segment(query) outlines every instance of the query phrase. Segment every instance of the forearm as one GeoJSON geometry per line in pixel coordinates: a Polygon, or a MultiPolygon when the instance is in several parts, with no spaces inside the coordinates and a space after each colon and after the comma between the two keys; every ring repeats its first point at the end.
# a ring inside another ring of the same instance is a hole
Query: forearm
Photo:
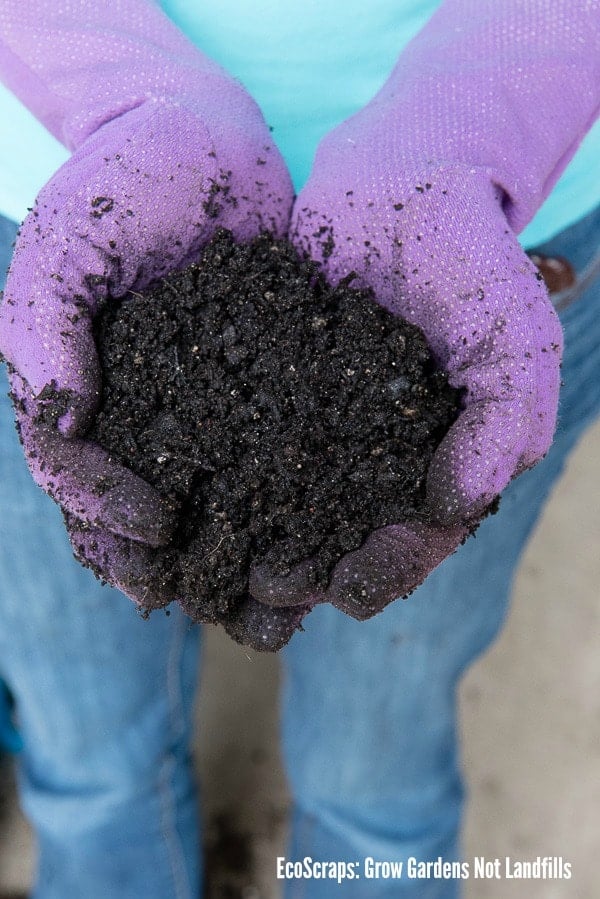
{"type": "Polygon", "coordinates": [[[201,53],[151,0],[117,0],[109,5],[91,0],[4,0],[0,6],[0,78],[53,134],[70,149],[74,149],[103,123],[149,100],[175,97],[184,98],[194,83],[200,86],[213,76],[225,77],[221,69],[201,53]]]}

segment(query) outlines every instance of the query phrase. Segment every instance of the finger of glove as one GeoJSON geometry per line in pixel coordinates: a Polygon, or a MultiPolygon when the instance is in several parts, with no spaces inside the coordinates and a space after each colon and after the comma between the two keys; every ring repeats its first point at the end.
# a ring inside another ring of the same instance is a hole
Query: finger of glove
{"type": "Polygon", "coordinates": [[[35,482],[57,502],[63,510],[90,525],[102,527],[116,534],[156,546],[167,543],[175,524],[175,509],[170,501],[162,498],[151,486],[115,461],[99,445],[77,438],[64,438],[52,423],[36,420],[24,411],[22,401],[17,399],[18,427],[27,462],[35,482]]]}
{"type": "Polygon", "coordinates": [[[273,608],[258,602],[253,596],[248,596],[236,606],[235,610],[220,622],[228,634],[237,642],[259,651],[276,652],[285,646],[297,630],[301,628],[302,619],[312,610],[312,604],[307,603],[289,608],[273,608]]]}
{"type": "Polygon", "coordinates": [[[373,532],[358,549],[345,555],[335,566],[328,587],[322,591],[314,587],[314,567],[310,560],[294,567],[288,576],[276,576],[265,566],[257,566],[250,574],[250,592],[263,604],[293,608],[304,602],[312,603],[329,602],[351,616],[360,620],[372,617],[392,601],[411,592],[422,582],[431,571],[465,539],[469,532],[467,527],[460,525],[448,528],[416,522],[386,526],[373,532]]]}
{"type": "Polygon", "coordinates": [[[324,591],[315,585],[315,566],[311,560],[307,560],[293,567],[289,573],[284,576],[276,576],[266,564],[256,565],[251,569],[249,577],[249,591],[252,596],[261,603],[270,607],[289,608],[309,602],[315,604],[325,600],[324,591]]]}
{"type": "Polygon", "coordinates": [[[79,562],[93,571],[97,577],[120,590],[145,611],[162,608],[168,605],[174,598],[170,579],[162,574],[157,574],[155,549],[109,532],[102,528],[90,526],[68,513],[66,517],[67,529],[75,557],[79,562]]]}
{"type": "Polygon", "coordinates": [[[325,595],[327,600],[350,616],[360,620],[368,619],[379,612],[391,602],[410,593],[449,555],[455,551],[468,535],[469,529],[462,525],[445,528],[418,522],[387,526],[372,532],[359,549],[348,554],[337,565],[325,595]]]}
{"type": "Polygon", "coordinates": [[[474,402],[461,414],[438,448],[429,466],[427,477],[427,504],[436,520],[444,524],[479,519],[513,478],[535,464],[547,450],[552,437],[553,427],[540,417],[531,415],[513,402],[493,401],[474,402]],[[537,425],[539,438],[533,442],[531,432],[537,425]]]}

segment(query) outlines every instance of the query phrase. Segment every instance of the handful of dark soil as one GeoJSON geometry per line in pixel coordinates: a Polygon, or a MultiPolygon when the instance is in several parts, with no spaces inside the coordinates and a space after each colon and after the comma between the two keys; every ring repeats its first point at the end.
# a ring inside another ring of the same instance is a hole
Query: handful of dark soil
{"type": "Polygon", "coordinates": [[[358,547],[373,529],[409,518],[427,520],[424,508],[425,478],[431,456],[459,410],[459,396],[433,364],[423,336],[416,328],[386,312],[366,293],[351,288],[349,279],[332,290],[312,262],[300,260],[290,244],[263,235],[248,245],[236,245],[228,232],[220,231],[207,247],[198,263],[157,283],[145,296],[134,294],[108,305],[95,326],[103,374],[103,404],[89,437],[179,505],[178,527],[170,545],[156,554],[157,573],[172,585],[173,598],[185,598],[185,609],[198,621],[228,624],[247,595],[250,566],[265,563],[277,574],[286,574],[297,562],[313,557],[315,587],[325,587],[338,559],[358,547]]]}

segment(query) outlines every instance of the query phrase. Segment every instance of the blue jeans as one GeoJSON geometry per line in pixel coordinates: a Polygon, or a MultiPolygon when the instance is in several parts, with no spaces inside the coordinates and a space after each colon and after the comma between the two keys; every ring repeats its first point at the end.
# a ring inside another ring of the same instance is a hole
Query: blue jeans
{"type": "MultiPolygon", "coordinates": [[[[8,401],[3,396],[0,411],[0,529],[0,674],[15,696],[24,749],[20,757],[21,799],[38,837],[39,869],[34,896],[38,899],[189,899],[200,895],[199,830],[189,748],[193,695],[196,683],[200,634],[176,609],[140,620],[131,604],[111,588],[103,587],[73,561],[57,507],[31,483],[15,433],[8,401]]],[[[294,799],[291,843],[286,858],[361,861],[368,855],[381,860],[456,858],[463,797],[456,729],[456,688],[462,674],[497,634],[506,613],[514,571],[528,536],[571,449],[600,408],[600,278],[562,315],[566,339],[559,427],[553,447],[543,462],[516,480],[505,493],[499,511],[406,602],[397,602],[369,622],[358,623],[329,607],[317,608],[284,651],[283,732],[284,757],[294,799]]],[[[328,881],[286,881],[286,896],[319,899],[334,895],[380,899],[449,899],[459,894],[458,881],[368,881],[363,878],[338,887],[328,881]]],[[[600,250],[600,210],[547,244],[546,252],[566,255],[580,272],[600,250]]]]}

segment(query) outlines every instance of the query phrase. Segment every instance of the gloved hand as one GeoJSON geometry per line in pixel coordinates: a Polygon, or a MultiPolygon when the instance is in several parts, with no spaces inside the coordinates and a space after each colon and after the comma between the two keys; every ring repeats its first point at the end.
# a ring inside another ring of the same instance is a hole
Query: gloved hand
{"type": "Polygon", "coordinates": [[[172,524],[172,509],[153,489],[83,438],[96,409],[101,385],[91,320],[105,302],[139,291],[172,270],[189,264],[219,226],[229,228],[239,240],[249,239],[265,228],[282,237],[287,231],[293,196],[289,175],[260,112],[245,90],[207,57],[203,56],[149,0],[124,0],[109,7],[89,0],[32,0],[26,4],[9,0],[0,9],[0,76],[50,130],[73,151],[73,155],[42,190],[20,230],[0,312],[0,349],[9,363],[21,437],[34,480],[59,502],[66,514],[78,554],[144,606],[161,605],[173,598],[144,577],[150,547],[166,543],[172,524]]]}
{"type": "Polygon", "coordinates": [[[388,82],[366,108],[330,133],[320,145],[309,182],[295,203],[291,231],[297,246],[320,262],[329,280],[335,282],[354,271],[358,276],[352,285],[372,288],[377,301],[392,313],[402,315],[424,331],[439,366],[448,372],[451,385],[464,390],[464,410],[436,452],[428,473],[427,500],[433,519],[429,528],[404,522],[375,531],[360,549],[339,561],[328,589],[320,595],[311,591],[306,575],[311,563],[302,564],[287,578],[274,578],[266,568],[255,570],[250,588],[257,599],[282,605],[327,600],[357,618],[370,617],[395,598],[411,591],[463,540],[509,481],[539,460],[549,448],[555,427],[562,341],[560,325],[536,270],[521,249],[515,235],[535,213],[597,114],[600,97],[600,6],[596,3],[536,0],[524,5],[517,0],[447,0],[401,56],[388,82]]]}

